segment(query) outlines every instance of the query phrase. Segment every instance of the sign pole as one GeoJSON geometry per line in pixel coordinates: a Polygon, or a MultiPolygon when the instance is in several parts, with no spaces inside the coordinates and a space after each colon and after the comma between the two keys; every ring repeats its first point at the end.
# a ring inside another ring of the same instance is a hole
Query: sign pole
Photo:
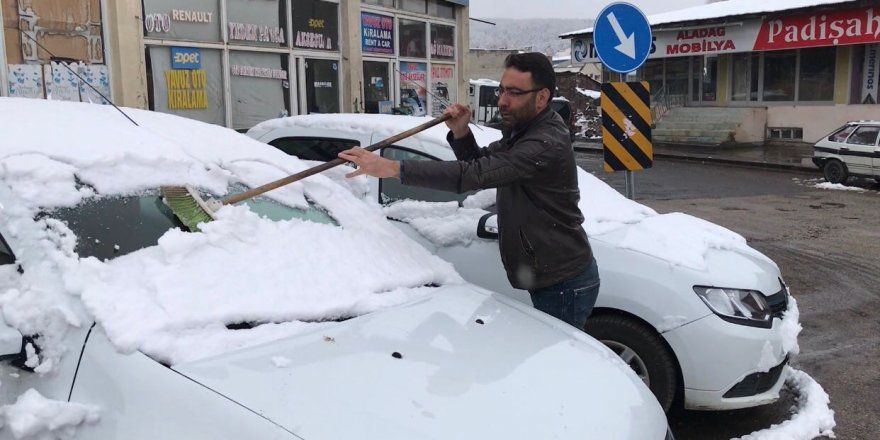
{"type": "MultiPolygon", "coordinates": [[[[634,200],[634,174],[632,170],[625,170],[625,195],[629,200],[634,200]]],[[[625,76],[623,73],[619,73],[619,82],[625,82],[625,76]]]]}

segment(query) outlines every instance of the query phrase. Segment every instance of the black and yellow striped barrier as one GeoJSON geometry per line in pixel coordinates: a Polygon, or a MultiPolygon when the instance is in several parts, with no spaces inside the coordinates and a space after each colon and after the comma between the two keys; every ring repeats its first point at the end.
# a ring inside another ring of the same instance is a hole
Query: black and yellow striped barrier
{"type": "Polygon", "coordinates": [[[651,132],[652,120],[650,108],[650,88],[647,80],[638,82],[613,82],[603,84],[601,88],[602,132],[604,151],[604,171],[631,171],[651,168],[653,164],[653,152],[651,132]]]}

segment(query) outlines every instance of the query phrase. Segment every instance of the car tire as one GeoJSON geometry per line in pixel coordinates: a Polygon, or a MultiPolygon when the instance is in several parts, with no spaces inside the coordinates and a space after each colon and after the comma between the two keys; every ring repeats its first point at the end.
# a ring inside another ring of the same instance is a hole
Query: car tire
{"type": "Polygon", "coordinates": [[[627,316],[610,314],[601,314],[590,317],[585,327],[587,333],[607,346],[624,360],[646,384],[656,397],[664,411],[668,412],[674,400],[678,386],[678,367],[667,345],[653,328],[636,319],[627,316]]]}
{"type": "Polygon", "coordinates": [[[836,159],[830,159],[825,162],[823,166],[823,173],[826,180],[827,181],[833,184],[845,184],[849,176],[846,166],[840,161],[836,159]]]}

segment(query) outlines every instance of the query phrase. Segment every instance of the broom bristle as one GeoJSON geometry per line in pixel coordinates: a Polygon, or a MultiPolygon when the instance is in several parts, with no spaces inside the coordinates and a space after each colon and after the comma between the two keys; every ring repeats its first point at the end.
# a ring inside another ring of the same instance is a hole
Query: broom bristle
{"type": "Polygon", "coordinates": [[[160,188],[164,203],[168,206],[176,217],[191,231],[195,232],[199,231],[198,224],[212,221],[214,218],[212,212],[208,211],[204,203],[197,199],[198,195],[186,187],[176,186],[167,186],[160,188]]]}

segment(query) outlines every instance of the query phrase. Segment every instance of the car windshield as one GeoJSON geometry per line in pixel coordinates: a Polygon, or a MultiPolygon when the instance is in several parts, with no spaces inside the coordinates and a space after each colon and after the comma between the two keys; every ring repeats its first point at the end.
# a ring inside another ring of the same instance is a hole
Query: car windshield
{"type": "MultiPolygon", "coordinates": [[[[129,196],[118,196],[87,199],[75,207],[57,209],[42,213],[41,217],[53,218],[62,221],[71,229],[78,239],[75,251],[81,258],[94,257],[103,260],[109,260],[157,244],[159,238],[169,230],[175,228],[187,229],[162,201],[158,193],[129,196]]],[[[297,219],[326,224],[338,225],[334,219],[316,205],[309,201],[309,209],[293,208],[263,197],[243,201],[253,212],[275,221],[297,219]]]]}

